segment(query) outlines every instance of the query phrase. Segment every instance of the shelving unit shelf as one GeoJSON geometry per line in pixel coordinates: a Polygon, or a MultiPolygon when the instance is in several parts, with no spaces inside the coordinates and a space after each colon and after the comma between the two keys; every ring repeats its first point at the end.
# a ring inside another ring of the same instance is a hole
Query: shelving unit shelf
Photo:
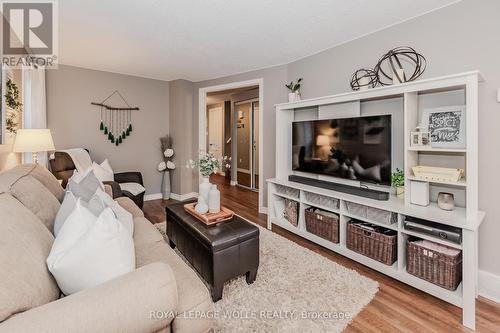
{"type": "Polygon", "coordinates": [[[478,209],[478,95],[479,83],[482,79],[479,71],[474,71],[401,84],[281,104],[276,105],[276,177],[268,180],[268,229],[276,225],[324,247],[463,309],[463,325],[475,330],[475,300],[477,296],[478,274],[478,233],[485,214],[478,209]],[[405,175],[405,194],[411,193],[411,181],[417,180],[410,169],[417,165],[464,168],[466,178],[456,182],[430,181],[431,203],[425,207],[411,204],[409,194],[402,199],[391,194],[388,201],[379,201],[335,191],[288,181],[288,176],[293,174],[334,182],[333,178],[318,175],[297,173],[292,170],[292,121],[328,119],[392,113],[393,125],[393,159],[399,160],[393,167],[403,168],[405,175]],[[430,240],[462,251],[462,282],[455,291],[447,290],[410,274],[406,270],[406,243],[409,237],[430,240]],[[437,107],[459,105],[465,105],[466,148],[440,148],[410,145],[410,133],[420,123],[423,109],[437,107]],[[398,253],[396,262],[389,266],[348,249],[346,243],[347,225],[352,219],[368,222],[395,231],[398,239],[398,253]],[[339,245],[307,232],[304,210],[311,207],[339,214],[339,245]],[[462,229],[462,244],[457,244],[403,228],[406,216],[418,218],[462,229]],[[356,214],[347,209],[347,202],[394,213],[396,223],[388,224],[356,214]],[[275,202],[284,198],[299,202],[298,227],[294,226],[275,212],[275,202]],[[442,187],[456,195],[456,208],[450,212],[437,207],[436,197],[442,187]],[[306,193],[316,194],[339,201],[338,210],[324,202],[316,204],[306,198],[306,193]],[[287,188],[299,194],[292,196],[282,194],[287,188]],[[385,107],[393,108],[388,112],[385,107]]]}

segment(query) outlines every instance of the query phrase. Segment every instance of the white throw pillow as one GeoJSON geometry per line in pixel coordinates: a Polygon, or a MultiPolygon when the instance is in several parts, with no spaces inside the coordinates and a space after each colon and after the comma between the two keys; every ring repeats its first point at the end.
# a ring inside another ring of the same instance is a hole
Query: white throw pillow
{"type": "Polygon", "coordinates": [[[114,174],[112,169],[107,159],[105,159],[100,165],[95,162],[92,163],[92,171],[93,169],[95,175],[101,182],[110,181],[114,181],[114,174]]]}
{"type": "Polygon", "coordinates": [[[127,191],[131,193],[131,194],[135,196],[141,193],[145,192],[145,189],[141,184],[132,182],[128,182],[126,183],[121,183],[119,184],[122,191],[127,191]]]}
{"type": "Polygon", "coordinates": [[[108,194],[101,190],[97,190],[95,195],[99,197],[106,206],[112,209],[116,217],[123,225],[129,232],[131,236],[133,235],[134,225],[133,218],[132,214],[118,204],[118,202],[114,201],[108,194]]]}
{"type": "Polygon", "coordinates": [[[133,240],[128,230],[116,218],[111,208],[106,208],[97,218],[87,209],[78,200],[74,210],[63,225],[58,236],[55,240],[47,260],[48,268],[56,280],[61,291],[66,295],[90,288],[127,273],[135,270],[135,253],[133,240]]]}
{"type": "Polygon", "coordinates": [[[68,182],[67,189],[73,193],[75,197],[83,199],[88,202],[91,198],[98,188],[104,190],[104,187],[102,183],[95,175],[91,167],[82,174],[75,171],[73,175],[68,182]]]}

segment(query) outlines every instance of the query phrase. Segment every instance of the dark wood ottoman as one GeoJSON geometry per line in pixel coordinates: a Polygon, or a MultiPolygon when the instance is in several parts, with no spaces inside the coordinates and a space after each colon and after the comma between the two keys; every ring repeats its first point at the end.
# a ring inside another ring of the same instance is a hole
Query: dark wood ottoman
{"type": "Polygon", "coordinates": [[[258,227],[235,215],[231,220],[220,223],[216,225],[208,226],[188,214],[183,207],[186,202],[166,206],[167,222],[166,231],[171,247],[179,250],[211,287],[211,295],[214,303],[222,298],[224,283],[235,277],[245,274],[247,283],[251,284],[255,281],[259,264],[259,231],[258,227]]]}

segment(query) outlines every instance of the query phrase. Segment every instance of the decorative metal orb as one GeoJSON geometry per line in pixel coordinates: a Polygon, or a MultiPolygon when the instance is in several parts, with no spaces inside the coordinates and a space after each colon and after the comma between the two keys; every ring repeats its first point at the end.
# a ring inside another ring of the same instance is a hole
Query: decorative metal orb
{"type": "Polygon", "coordinates": [[[423,74],[426,68],[426,60],[424,56],[410,47],[398,47],[389,51],[381,57],[374,69],[378,79],[378,82],[382,85],[393,85],[393,78],[396,78],[400,82],[408,82],[413,81],[423,74]]]}
{"type": "Polygon", "coordinates": [[[374,70],[367,68],[362,68],[354,72],[351,79],[350,84],[351,87],[354,91],[376,87],[378,83],[378,78],[376,73],[374,70]]]}

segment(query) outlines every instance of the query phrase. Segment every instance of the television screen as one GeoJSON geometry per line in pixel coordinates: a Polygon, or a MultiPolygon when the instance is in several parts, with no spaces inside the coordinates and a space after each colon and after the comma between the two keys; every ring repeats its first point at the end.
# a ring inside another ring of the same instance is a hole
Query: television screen
{"type": "Polygon", "coordinates": [[[390,185],[391,177],[391,115],[385,115],[337,119],[293,122],[292,129],[292,170],[327,175],[347,179],[386,185],[390,185]]]}

